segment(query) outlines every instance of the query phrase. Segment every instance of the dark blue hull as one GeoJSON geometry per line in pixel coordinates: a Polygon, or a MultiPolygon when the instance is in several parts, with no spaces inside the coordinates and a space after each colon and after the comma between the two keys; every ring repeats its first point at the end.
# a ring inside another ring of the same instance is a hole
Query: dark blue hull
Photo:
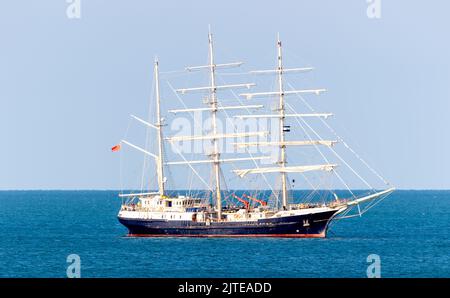
{"type": "Polygon", "coordinates": [[[321,238],[325,237],[329,223],[336,213],[336,211],[328,211],[319,213],[300,215],[276,218],[262,219],[255,222],[213,222],[208,225],[204,222],[182,221],[152,220],[147,220],[119,218],[120,223],[127,227],[129,231],[129,236],[144,237],[161,237],[163,236],[178,237],[182,236],[187,237],[288,237],[321,238]]]}

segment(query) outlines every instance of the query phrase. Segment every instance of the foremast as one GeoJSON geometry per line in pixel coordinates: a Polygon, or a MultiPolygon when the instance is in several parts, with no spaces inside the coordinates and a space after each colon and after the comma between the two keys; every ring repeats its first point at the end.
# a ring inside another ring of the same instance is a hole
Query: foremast
{"type": "Polygon", "coordinates": [[[158,194],[162,197],[165,196],[165,192],[164,159],[163,133],[162,128],[164,124],[163,123],[161,115],[161,101],[160,94],[159,71],[159,62],[156,56],[155,58],[154,63],[155,93],[156,101],[156,123],[153,124],[133,115],[131,117],[148,127],[156,130],[157,134],[158,154],[155,154],[145,149],[131,143],[125,140],[121,140],[120,144],[125,144],[136,150],[154,158],[156,165],[157,174],[158,192],[155,193],[151,192],[147,192],[127,194],[122,194],[118,197],[137,197],[158,194]]]}
{"type": "Polygon", "coordinates": [[[163,136],[162,127],[163,125],[161,115],[161,109],[160,105],[161,105],[160,93],[159,72],[159,62],[157,57],[155,57],[154,68],[155,81],[156,103],[156,117],[157,117],[155,126],[156,126],[158,137],[158,158],[156,158],[157,167],[158,187],[158,191],[161,197],[165,195],[165,188],[164,184],[165,180],[164,173],[164,163],[163,140],[163,136]]]}

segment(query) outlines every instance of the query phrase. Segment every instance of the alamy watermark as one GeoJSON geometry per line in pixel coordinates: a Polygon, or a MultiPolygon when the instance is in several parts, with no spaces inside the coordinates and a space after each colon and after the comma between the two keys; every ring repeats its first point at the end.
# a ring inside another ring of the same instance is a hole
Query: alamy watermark
{"type": "Polygon", "coordinates": [[[68,268],[67,266],[66,274],[68,278],[80,278],[81,276],[81,260],[79,255],[75,254],[71,254],[67,256],[66,262],[69,263],[68,268]]]}
{"type": "Polygon", "coordinates": [[[370,264],[367,268],[367,269],[366,273],[368,278],[380,278],[381,276],[381,260],[379,255],[375,254],[370,254],[367,258],[366,262],[370,264]]]}
{"type": "MultiPolygon", "coordinates": [[[[230,154],[245,153],[255,154],[257,153],[265,155],[267,159],[261,160],[262,163],[271,163],[277,160],[279,152],[278,150],[273,150],[274,146],[258,146],[257,143],[277,143],[280,139],[280,135],[279,120],[275,118],[270,119],[264,118],[229,118],[224,120],[217,118],[215,121],[210,117],[203,119],[203,112],[195,111],[192,118],[182,117],[175,117],[168,128],[171,137],[167,137],[172,152],[178,154],[200,153],[213,154],[217,149],[217,152],[230,154]],[[215,125],[215,134],[213,128],[215,125]]],[[[285,125],[284,130],[286,133],[290,131],[290,125],[285,125]]]]}
{"type": "Polygon", "coordinates": [[[366,0],[368,4],[367,11],[366,10],[367,16],[368,18],[373,19],[380,19],[381,17],[381,0],[366,0]]]}
{"type": "Polygon", "coordinates": [[[72,19],[80,19],[81,17],[81,0],[66,0],[66,3],[68,3],[68,5],[66,9],[66,14],[67,18],[72,19]]]}

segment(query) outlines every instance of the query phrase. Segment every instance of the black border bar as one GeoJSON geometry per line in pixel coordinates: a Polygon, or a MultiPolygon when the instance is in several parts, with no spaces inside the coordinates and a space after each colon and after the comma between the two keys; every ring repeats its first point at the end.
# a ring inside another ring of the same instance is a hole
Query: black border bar
{"type": "Polygon", "coordinates": [[[17,293],[23,291],[48,291],[54,293],[89,293],[97,290],[102,293],[106,291],[125,297],[131,297],[139,293],[146,294],[145,297],[153,297],[153,293],[163,294],[168,296],[213,297],[221,296],[226,297],[234,296],[251,297],[268,296],[287,294],[291,297],[310,297],[315,294],[319,296],[340,294],[353,295],[363,297],[368,294],[388,293],[395,289],[400,289],[402,293],[409,292],[416,294],[422,290],[424,294],[436,296],[446,295],[450,289],[450,279],[404,279],[388,278],[376,279],[340,278],[310,279],[286,278],[160,278],[111,278],[87,278],[75,279],[59,278],[51,279],[39,278],[35,279],[21,278],[0,279],[0,290],[11,290],[17,293]]]}

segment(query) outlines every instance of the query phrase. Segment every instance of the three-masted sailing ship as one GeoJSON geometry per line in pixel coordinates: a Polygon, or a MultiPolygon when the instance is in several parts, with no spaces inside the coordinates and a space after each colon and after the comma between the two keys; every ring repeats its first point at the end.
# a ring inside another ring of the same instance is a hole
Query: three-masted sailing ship
{"type": "Polygon", "coordinates": [[[334,200],[327,203],[316,204],[302,203],[302,198],[295,198],[295,193],[289,189],[288,174],[315,171],[333,172],[337,164],[332,163],[318,164],[292,165],[287,163],[287,148],[292,146],[298,148],[304,146],[332,146],[337,141],[320,140],[287,140],[286,134],[291,128],[284,123],[287,118],[300,117],[328,117],[330,114],[292,114],[287,112],[285,97],[300,94],[320,94],[326,89],[285,90],[283,74],[312,70],[309,68],[287,68],[283,67],[282,44],[278,37],[277,44],[277,65],[275,69],[258,71],[254,74],[274,74],[277,78],[277,86],[275,91],[239,94],[243,97],[250,100],[257,97],[267,97],[276,99],[276,113],[264,115],[240,115],[239,118],[270,118],[278,120],[277,140],[233,143],[238,147],[246,149],[257,146],[271,147],[279,153],[276,161],[269,166],[257,162],[266,157],[222,158],[218,143],[222,139],[240,139],[253,136],[263,136],[268,133],[264,131],[224,133],[219,132],[217,125],[218,113],[228,110],[249,109],[257,109],[262,105],[237,105],[227,106],[220,103],[218,93],[221,89],[250,88],[253,84],[240,84],[220,85],[216,84],[216,70],[225,67],[240,66],[242,62],[219,64],[215,63],[212,34],[208,33],[209,60],[207,65],[186,68],[188,71],[201,70],[209,72],[209,86],[203,87],[177,89],[176,92],[183,94],[193,91],[202,91],[208,94],[205,108],[188,108],[171,111],[179,113],[197,110],[209,112],[212,118],[210,133],[201,135],[192,135],[168,137],[164,136],[160,96],[159,63],[156,59],[154,65],[156,108],[156,123],[151,123],[134,116],[133,117],[156,132],[157,152],[153,153],[144,148],[135,145],[125,140],[112,148],[113,152],[119,149],[123,143],[153,158],[156,165],[158,191],[121,194],[122,204],[117,218],[128,230],[130,236],[142,236],[237,237],[326,237],[330,222],[337,218],[348,217],[348,211],[356,207],[361,215],[361,204],[382,199],[395,190],[388,186],[383,190],[374,190],[368,194],[346,198],[340,198],[334,193],[334,200]],[[233,174],[241,179],[250,175],[277,175],[278,189],[273,191],[277,204],[269,204],[266,198],[257,198],[244,191],[230,193],[237,200],[235,205],[223,206],[224,191],[222,185],[221,164],[229,162],[238,163],[250,160],[255,167],[246,167],[232,170],[233,174]],[[172,196],[166,189],[165,166],[186,164],[192,169],[197,164],[211,164],[212,187],[209,198],[177,194],[172,196]],[[178,141],[191,142],[207,140],[211,142],[211,151],[203,153],[210,159],[187,161],[165,161],[164,143],[178,141]],[[208,201],[213,197],[212,204],[208,201]]]}

